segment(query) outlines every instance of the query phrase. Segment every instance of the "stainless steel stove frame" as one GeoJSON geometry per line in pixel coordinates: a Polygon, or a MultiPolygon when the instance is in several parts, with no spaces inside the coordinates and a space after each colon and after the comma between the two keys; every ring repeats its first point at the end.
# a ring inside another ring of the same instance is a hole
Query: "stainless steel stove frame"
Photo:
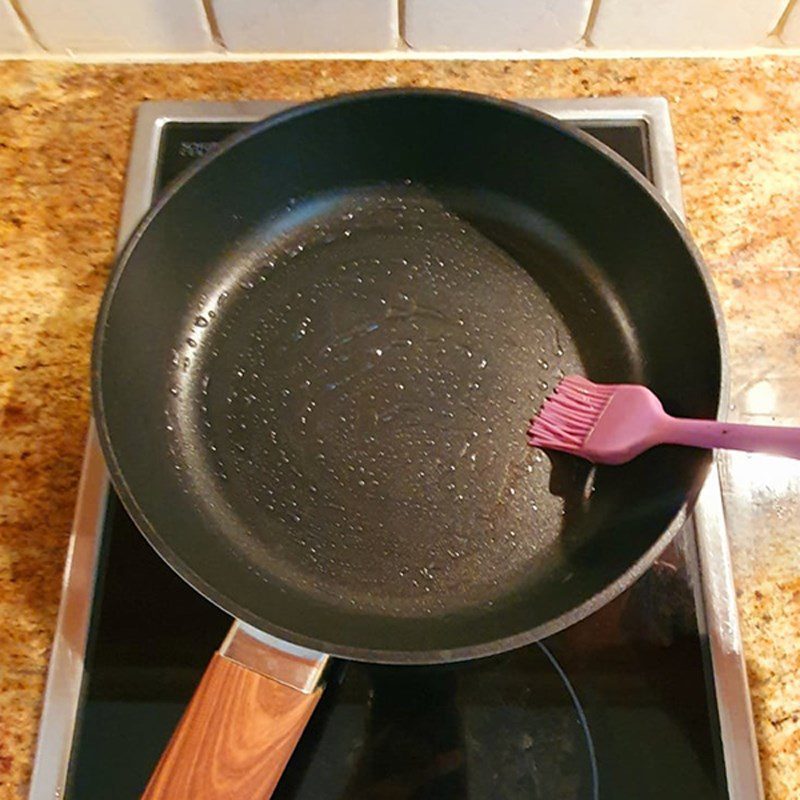
{"type": "MultiPolygon", "coordinates": [[[[83,679],[84,662],[103,523],[110,485],[93,423],[89,429],[54,638],[29,797],[33,800],[50,800],[63,797],[83,679]]],[[[763,793],[737,612],[718,469],[715,464],[702,491],[694,512],[703,588],[703,605],[698,608],[700,630],[707,633],[711,652],[730,800],[762,800],[763,793]]],[[[152,202],[162,127],[174,121],[255,121],[292,105],[281,101],[230,102],[143,102],[137,116],[118,237],[119,248],[152,202]]],[[[618,97],[571,100],[532,100],[523,102],[565,120],[598,123],[641,121],[647,124],[651,164],[655,185],[679,215],[683,216],[682,195],[667,101],[661,98],[618,97]]]]}

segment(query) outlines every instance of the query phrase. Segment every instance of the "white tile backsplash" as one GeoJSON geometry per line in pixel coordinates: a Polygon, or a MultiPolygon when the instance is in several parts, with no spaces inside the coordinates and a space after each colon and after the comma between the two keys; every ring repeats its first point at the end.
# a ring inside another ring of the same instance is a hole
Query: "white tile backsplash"
{"type": "Polygon", "coordinates": [[[377,51],[393,49],[397,43],[397,0],[213,0],[213,6],[223,41],[229,50],[236,52],[342,52],[377,51]]]}
{"type": "Polygon", "coordinates": [[[96,53],[165,53],[200,52],[212,50],[213,44],[201,0],[20,0],[33,29],[46,48],[55,52],[96,53]]]}
{"type": "Polygon", "coordinates": [[[409,55],[474,53],[497,54],[513,52],[547,55],[651,54],[777,52],[790,47],[800,50],[800,0],[0,0],[0,58],[35,56],[43,52],[80,58],[163,57],[188,60],[229,54],[260,57],[302,54],[409,55]]]}
{"type": "Polygon", "coordinates": [[[36,51],[38,49],[27,34],[17,15],[7,0],[0,0],[0,58],[4,55],[18,55],[36,51]]]}
{"type": "Polygon", "coordinates": [[[405,0],[404,38],[409,46],[418,50],[436,50],[479,51],[550,50],[577,45],[585,28],[592,0],[470,0],[405,0]]]}
{"type": "Polygon", "coordinates": [[[591,43],[598,48],[629,50],[674,50],[743,48],[765,44],[769,33],[788,0],[600,0],[597,16],[590,32],[591,43]]]}

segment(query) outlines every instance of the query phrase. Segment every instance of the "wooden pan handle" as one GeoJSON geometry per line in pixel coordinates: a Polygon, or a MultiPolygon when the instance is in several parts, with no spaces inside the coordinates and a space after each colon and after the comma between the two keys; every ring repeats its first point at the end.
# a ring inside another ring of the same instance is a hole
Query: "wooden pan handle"
{"type": "Polygon", "coordinates": [[[217,652],[209,664],[197,689],[157,766],[142,797],[147,800],[265,800],[270,797],[322,693],[321,686],[308,693],[290,687],[239,664],[217,652]]]}

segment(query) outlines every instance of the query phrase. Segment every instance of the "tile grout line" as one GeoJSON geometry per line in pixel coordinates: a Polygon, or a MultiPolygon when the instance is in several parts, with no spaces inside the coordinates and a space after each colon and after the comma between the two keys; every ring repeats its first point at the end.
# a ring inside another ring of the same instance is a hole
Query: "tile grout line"
{"type": "Polygon", "coordinates": [[[788,1],[784,9],[773,28],[768,32],[768,37],[774,36],[783,44],[783,40],[782,36],[785,26],[792,11],[797,4],[797,0],[788,0],[788,1]]]}
{"type": "Polygon", "coordinates": [[[20,0],[7,0],[12,11],[16,16],[25,32],[35,45],[46,53],[50,51],[44,44],[40,38],[27,15],[24,11],[21,6],[20,0]]]}
{"type": "MultiPolygon", "coordinates": [[[[591,37],[599,11],[601,0],[591,0],[591,3],[585,26],[583,33],[579,39],[579,42],[586,47],[595,47],[591,37]]],[[[794,2],[794,0],[790,0],[790,2],[794,2]]]]}
{"type": "Polygon", "coordinates": [[[201,0],[201,5],[206,18],[212,40],[217,47],[223,52],[229,52],[221,32],[215,10],[213,6],[212,0],[201,0]]]}
{"type": "Polygon", "coordinates": [[[396,0],[397,20],[397,48],[400,50],[412,50],[406,38],[406,26],[405,22],[406,14],[406,0],[396,0]]]}

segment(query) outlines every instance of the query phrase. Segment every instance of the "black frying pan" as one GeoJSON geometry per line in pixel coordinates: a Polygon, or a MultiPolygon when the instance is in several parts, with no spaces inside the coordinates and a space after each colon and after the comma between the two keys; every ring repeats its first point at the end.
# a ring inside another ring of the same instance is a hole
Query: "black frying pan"
{"type": "Polygon", "coordinates": [[[708,274],[679,220],[630,166],[588,136],[528,108],[464,93],[403,90],[345,96],[297,107],[238,134],[170,187],[133,234],[114,271],[97,324],[93,369],[95,415],[112,478],[126,507],[152,545],[189,583],[232,615],[284,640],[351,659],[404,663],[444,662],[485,655],[530,643],[582,618],[621,592],[646,569],[679,527],[710,463],[705,452],[661,446],[625,466],[592,470],[584,463],[536,452],[525,446],[526,421],[563,373],[582,372],[599,381],[647,383],[673,414],[716,417],[723,374],[718,315],[708,274]]]}

